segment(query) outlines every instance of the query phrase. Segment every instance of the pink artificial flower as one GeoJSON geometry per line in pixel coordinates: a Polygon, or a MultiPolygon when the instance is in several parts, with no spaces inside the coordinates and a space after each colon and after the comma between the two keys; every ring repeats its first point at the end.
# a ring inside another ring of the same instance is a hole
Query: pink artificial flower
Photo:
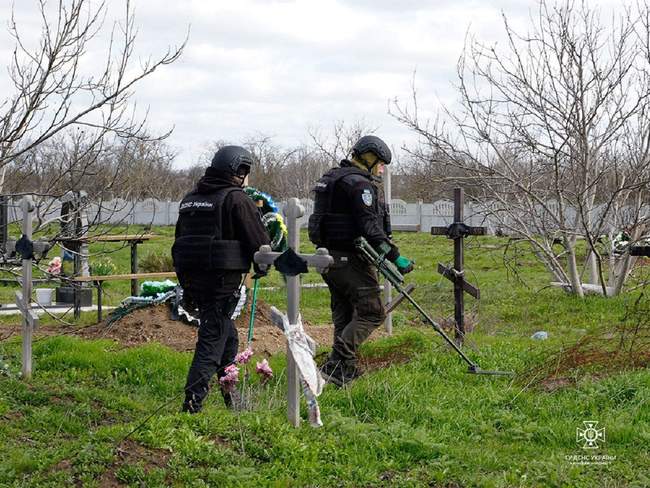
{"type": "Polygon", "coordinates": [[[61,258],[57,256],[52,259],[48,264],[47,272],[52,275],[56,275],[60,274],[61,270],[62,263],[61,258]]]}
{"type": "Polygon", "coordinates": [[[226,391],[232,391],[239,380],[239,368],[235,364],[231,364],[224,369],[225,375],[219,379],[220,384],[222,388],[226,391]]]}
{"type": "Polygon", "coordinates": [[[253,356],[253,352],[250,346],[247,349],[236,355],[235,362],[239,364],[247,364],[252,356],[253,356]]]}
{"type": "Polygon", "coordinates": [[[266,358],[261,362],[256,362],[256,372],[261,375],[261,381],[263,385],[270,380],[273,376],[273,372],[266,358]]]}

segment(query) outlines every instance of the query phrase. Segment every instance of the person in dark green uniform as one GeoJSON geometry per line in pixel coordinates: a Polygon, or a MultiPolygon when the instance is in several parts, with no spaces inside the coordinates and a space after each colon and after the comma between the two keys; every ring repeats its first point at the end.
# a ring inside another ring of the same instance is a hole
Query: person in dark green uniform
{"type": "Polygon", "coordinates": [[[413,263],[399,253],[398,249],[391,240],[390,215],[377,185],[383,173],[384,165],[390,164],[392,156],[389,147],[378,137],[370,135],[360,138],[353,147],[351,159],[342,160],[339,167],[329,170],[314,186],[315,200],[314,211],[309,220],[309,238],[317,246],[327,248],[335,259],[335,263],[323,277],[330,291],[332,316],[335,330],[332,351],[321,371],[326,380],[338,386],[342,386],[359,376],[360,372],[357,366],[357,350],[375,328],[382,324],[385,318],[377,271],[356,254],[354,240],[362,235],[378,252],[385,254],[403,274],[412,271],[413,263]]]}

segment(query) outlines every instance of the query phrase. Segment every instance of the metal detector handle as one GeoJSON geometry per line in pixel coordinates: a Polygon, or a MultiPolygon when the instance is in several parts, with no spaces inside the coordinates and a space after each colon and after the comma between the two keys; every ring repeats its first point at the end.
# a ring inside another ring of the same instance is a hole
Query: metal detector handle
{"type": "Polygon", "coordinates": [[[392,283],[404,283],[404,277],[395,265],[387,259],[385,254],[379,254],[368,242],[364,237],[358,237],[354,242],[357,249],[361,255],[369,264],[373,265],[392,283]]]}

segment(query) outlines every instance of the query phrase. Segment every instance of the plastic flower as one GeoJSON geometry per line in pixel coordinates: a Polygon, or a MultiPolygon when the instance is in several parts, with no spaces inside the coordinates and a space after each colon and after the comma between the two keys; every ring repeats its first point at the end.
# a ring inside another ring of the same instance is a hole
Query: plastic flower
{"type": "Polygon", "coordinates": [[[273,376],[273,372],[266,358],[261,362],[256,362],[256,372],[261,375],[261,380],[262,384],[268,382],[273,376]]]}
{"type": "Polygon", "coordinates": [[[235,358],[235,363],[240,364],[244,364],[248,363],[250,359],[253,355],[253,351],[249,346],[248,348],[240,353],[237,354],[235,358]]]}
{"type": "Polygon", "coordinates": [[[57,256],[52,259],[48,264],[47,272],[52,275],[56,275],[60,274],[61,270],[62,264],[61,258],[57,256]]]}
{"type": "Polygon", "coordinates": [[[257,203],[260,202],[263,213],[275,212],[279,211],[278,207],[271,196],[266,193],[261,191],[254,187],[249,186],[244,189],[245,193],[254,201],[257,203]]]}
{"type": "Polygon", "coordinates": [[[231,364],[224,369],[225,375],[218,380],[222,388],[226,391],[232,391],[239,380],[239,369],[236,364],[231,364]]]}

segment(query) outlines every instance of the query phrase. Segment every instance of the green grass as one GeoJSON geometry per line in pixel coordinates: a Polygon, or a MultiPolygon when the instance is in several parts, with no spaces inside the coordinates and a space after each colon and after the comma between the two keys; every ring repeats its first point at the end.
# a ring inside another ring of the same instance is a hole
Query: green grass
{"type": "MultiPolygon", "coordinates": [[[[395,314],[395,336],[364,345],[363,355],[381,357],[397,352],[411,356],[410,362],[367,374],[345,391],[327,387],[320,400],[325,427],[293,429],[286,421],[284,355],[270,359],[277,377],[265,388],[252,381],[256,410],[238,414],[225,410],[218,394],[210,395],[204,412],[196,417],[178,413],[181,398],[173,399],[182,389],[191,356],[155,344],[126,350],[109,341],[89,341],[63,336],[39,340],[34,345],[35,375],[29,383],[19,379],[20,343],[15,339],[0,343],[0,354],[8,365],[8,374],[0,375],[0,486],[98,486],[109,477],[131,486],[433,486],[538,487],[649,486],[650,444],[650,373],[646,370],[622,372],[598,379],[584,375],[575,385],[552,392],[524,387],[509,379],[467,375],[458,357],[441,345],[441,340],[404,304],[395,314]],[[606,430],[606,440],[595,454],[617,456],[609,465],[571,466],[566,456],[588,454],[576,442],[576,428],[585,420],[597,420],[606,430]],[[172,399],[124,444],[120,440],[154,410],[172,399]],[[124,454],[135,449],[140,455],[124,454]]],[[[483,367],[525,371],[550,351],[581,336],[620,323],[626,310],[639,295],[579,300],[556,289],[545,288],[550,278],[524,248],[516,268],[525,285],[505,271],[498,239],[482,238],[470,241],[466,255],[468,278],[482,289],[480,305],[471,298],[466,301],[477,327],[468,339],[467,353],[483,367]],[[550,333],[549,341],[531,341],[529,335],[542,328],[550,333]]],[[[437,262],[451,262],[452,242],[422,234],[398,234],[397,241],[404,254],[417,260],[416,271],[407,278],[418,284],[415,296],[436,319],[452,314],[451,284],[436,273],[437,262]]],[[[328,295],[324,290],[303,290],[303,317],[316,325],[329,322],[328,295]]],[[[168,228],[155,228],[166,238],[141,245],[140,252],[169,249],[172,231],[168,228]]],[[[110,283],[110,300],[115,304],[129,292],[129,283],[110,283]]],[[[261,299],[285,309],[284,291],[261,291],[261,299]]],[[[129,271],[128,248],[112,253],[119,272],[129,271]]],[[[281,286],[281,278],[274,272],[263,284],[281,286]]],[[[312,273],[304,281],[321,280],[312,273]]]]}

